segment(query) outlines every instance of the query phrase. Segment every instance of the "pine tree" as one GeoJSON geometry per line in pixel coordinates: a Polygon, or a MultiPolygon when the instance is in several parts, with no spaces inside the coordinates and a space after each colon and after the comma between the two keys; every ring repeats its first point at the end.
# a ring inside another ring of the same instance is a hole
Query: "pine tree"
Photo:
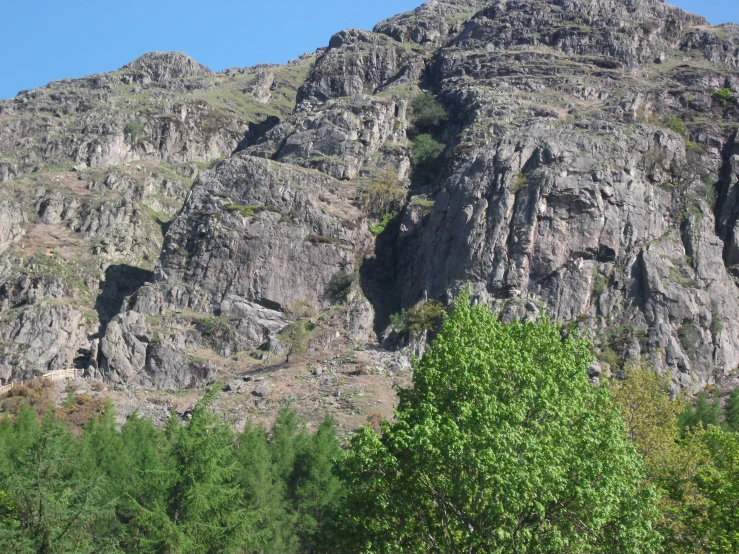
{"type": "Polygon", "coordinates": [[[293,477],[296,457],[306,444],[306,434],[304,428],[299,424],[297,415],[289,404],[281,409],[272,430],[272,435],[269,446],[275,474],[275,482],[278,493],[285,501],[285,515],[278,523],[279,533],[284,544],[285,552],[296,552],[299,545],[297,533],[297,518],[292,501],[295,485],[293,477]]]}
{"type": "Polygon", "coordinates": [[[718,396],[710,402],[705,393],[701,392],[698,396],[696,404],[696,419],[706,428],[710,425],[719,426],[721,415],[720,400],[718,396]]]}
{"type": "Polygon", "coordinates": [[[230,430],[213,412],[210,405],[217,395],[214,388],[197,405],[187,426],[179,431],[173,452],[176,469],[176,479],[170,491],[168,511],[170,520],[176,527],[172,549],[188,553],[211,553],[234,551],[248,545],[247,531],[249,524],[246,511],[241,507],[242,493],[235,479],[237,466],[234,460],[233,436],[230,430]]]}
{"type": "Polygon", "coordinates": [[[105,480],[102,475],[85,475],[74,466],[79,454],[79,447],[70,432],[55,420],[51,411],[40,427],[32,423],[27,415],[19,418],[14,427],[11,439],[11,448],[23,447],[14,451],[10,457],[9,470],[4,481],[5,493],[12,498],[11,524],[0,527],[0,551],[21,553],[30,552],[46,553],[57,552],[119,552],[116,537],[95,533],[95,528],[105,528],[109,520],[114,517],[113,503],[104,496],[105,480]]]}
{"type": "Polygon", "coordinates": [[[710,402],[705,392],[700,392],[697,397],[695,405],[686,402],[685,409],[678,419],[678,425],[684,437],[687,430],[691,429],[701,424],[704,429],[711,425],[719,425],[722,413],[720,405],[720,399],[718,396],[710,402]]]}
{"type": "Polygon", "coordinates": [[[126,473],[126,468],[123,467],[126,453],[116,426],[116,414],[110,402],[99,417],[95,417],[90,420],[84,430],[81,443],[81,462],[86,472],[91,473],[100,470],[115,483],[120,482],[126,473]]]}
{"type": "Polygon", "coordinates": [[[248,426],[239,438],[236,445],[236,456],[239,466],[236,476],[244,495],[245,506],[254,520],[254,525],[250,532],[260,545],[255,551],[262,553],[277,554],[296,552],[299,546],[295,532],[295,518],[291,511],[286,495],[286,487],[273,462],[265,432],[261,429],[248,426]]]}
{"type": "MultiPolygon", "coordinates": [[[[97,417],[93,417],[85,427],[79,446],[79,460],[76,464],[78,470],[89,478],[100,478],[103,485],[100,491],[102,501],[115,507],[117,514],[124,495],[123,487],[130,472],[125,462],[128,451],[124,449],[120,435],[117,430],[115,409],[109,401],[102,414],[97,417]]],[[[94,532],[109,539],[115,537],[116,541],[120,542],[125,531],[118,517],[114,517],[98,523],[94,532]]]]}
{"type": "Polygon", "coordinates": [[[126,455],[121,461],[125,469],[125,474],[121,484],[121,495],[118,510],[120,519],[126,522],[126,531],[122,541],[128,550],[136,553],[156,552],[156,541],[150,541],[152,533],[147,533],[149,514],[159,514],[164,519],[167,511],[169,491],[173,485],[175,474],[174,460],[169,442],[164,432],[154,428],[150,420],[144,420],[133,414],[127,420],[120,431],[122,448],[126,455]]]}
{"type": "Polygon", "coordinates": [[[734,432],[739,433],[739,388],[733,389],[725,407],[725,422],[727,430],[734,432]]]}
{"type": "Polygon", "coordinates": [[[176,442],[182,427],[176,412],[172,411],[165,427],[164,432],[166,438],[169,444],[173,446],[176,442]]]}
{"type": "Polygon", "coordinates": [[[7,453],[9,460],[20,464],[19,457],[29,450],[38,439],[40,431],[40,427],[38,418],[34,410],[26,405],[21,410],[16,418],[12,428],[3,444],[4,449],[7,453]]]}
{"type": "Polygon", "coordinates": [[[296,511],[298,515],[298,534],[306,552],[313,552],[314,540],[326,513],[338,506],[343,489],[342,483],[334,471],[335,462],[341,457],[342,453],[336,431],[335,421],[327,415],[316,433],[307,438],[305,448],[297,454],[293,476],[295,486],[294,499],[296,511]]]}
{"type": "Polygon", "coordinates": [[[677,424],[682,436],[685,436],[689,429],[694,428],[698,423],[695,406],[690,402],[684,402],[684,407],[677,420],[677,424]]]}
{"type": "Polygon", "coordinates": [[[290,483],[290,479],[294,468],[295,459],[297,451],[302,447],[305,442],[305,434],[298,422],[297,416],[290,406],[285,406],[279,413],[272,431],[272,437],[269,444],[271,456],[279,478],[284,482],[286,486],[290,483]]]}

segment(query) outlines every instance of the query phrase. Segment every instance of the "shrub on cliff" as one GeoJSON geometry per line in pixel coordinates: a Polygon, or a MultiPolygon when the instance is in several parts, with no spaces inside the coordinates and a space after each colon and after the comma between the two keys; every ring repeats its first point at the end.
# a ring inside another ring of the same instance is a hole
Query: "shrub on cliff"
{"type": "Polygon", "coordinates": [[[418,167],[419,166],[426,165],[436,160],[444,150],[445,146],[433,139],[432,135],[426,134],[421,134],[414,139],[412,145],[412,157],[414,165],[418,167]]]}

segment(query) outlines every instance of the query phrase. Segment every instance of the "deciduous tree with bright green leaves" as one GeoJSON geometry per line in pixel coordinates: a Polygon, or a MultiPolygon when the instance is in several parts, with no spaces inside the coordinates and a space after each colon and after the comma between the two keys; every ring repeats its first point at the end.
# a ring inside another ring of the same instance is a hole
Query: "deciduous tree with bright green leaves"
{"type": "Polygon", "coordinates": [[[326,552],[377,553],[651,553],[659,551],[659,536],[654,530],[656,493],[646,484],[641,459],[628,440],[623,423],[606,387],[594,387],[587,380],[590,344],[573,336],[563,338],[559,327],[544,319],[534,323],[503,323],[485,306],[471,306],[469,296],[463,293],[457,301],[428,353],[414,364],[414,387],[401,393],[394,424],[384,423],[381,436],[366,427],[358,432],[340,472],[350,492],[341,517],[326,543],[326,552]]]}

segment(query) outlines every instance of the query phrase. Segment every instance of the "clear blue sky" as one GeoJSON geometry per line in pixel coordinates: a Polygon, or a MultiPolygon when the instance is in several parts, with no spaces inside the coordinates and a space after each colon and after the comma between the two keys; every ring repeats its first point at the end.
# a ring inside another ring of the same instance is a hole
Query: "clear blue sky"
{"type": "MultiPolygon", "coordinates": [[[[54,80],[114,70],[148,51],[182,51],[214,70],[271,62],[280,63],[327,44],[332,33],[351,27],[370,29],[381,19],[416,8],[423,0],[125,0],[2,0],[2,30],[0,34],[0,98],[12,98],[18,91],[43,85],[54,80]]],[[[739,22],[739,0],[673,0],[669,3],[705,16],[714,24],[729,21],[739,22]]]]}

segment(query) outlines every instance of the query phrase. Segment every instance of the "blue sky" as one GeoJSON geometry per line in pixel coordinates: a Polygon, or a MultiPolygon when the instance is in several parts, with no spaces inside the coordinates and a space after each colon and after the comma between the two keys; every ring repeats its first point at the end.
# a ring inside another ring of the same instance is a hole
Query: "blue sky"
{"type": "MultiPolygon", "coordinates": [[[[148,51],[182,51],[214,70],[248,66],[267,62],[282,63],[326,44],[333,33],[351,27],[371,29],[381,19],[416,8],[423,0],[180,0],[126,0],[119,2],[104,0],[3,0],[3,27],[0,37],[0,98],[12,98],[18,91],[40,86],[54,80],[114,70],[148,51]]],[[[669,3],[706,16],[713,25],[725,21],[739,22],[739,0],[673,0],[669,3]]]]}

